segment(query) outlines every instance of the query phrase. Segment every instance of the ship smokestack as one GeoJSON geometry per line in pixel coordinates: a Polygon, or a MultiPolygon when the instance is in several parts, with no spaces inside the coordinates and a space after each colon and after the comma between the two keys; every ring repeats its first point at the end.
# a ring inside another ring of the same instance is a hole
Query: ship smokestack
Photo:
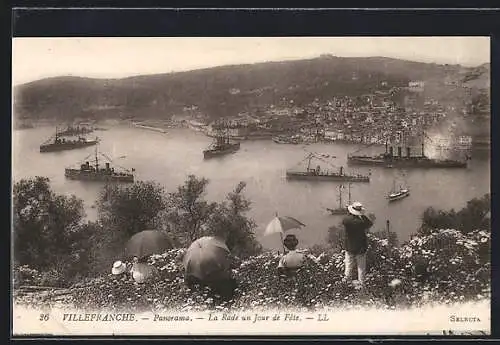
{"type": "Polygon", "coordinates": [[[402,157],[402,148],[400,147],[396,148],[398,149],[398,156],[401,157],[402,157]]]}
{"type": "Polygon", "coordinates": [[[87,160],[86,165],[87,166],[89,166],[89,162],[87,160]]]}
{"type": "Polygon", "coordinates": [[[411,148],[409,147],[407,147],[406,151],[407,149],[407,157],[410,157],[411,155],[411,148]]]}
{"type": "Polygon", "coordinates": [[[106,163],[106,169],[109,170],[110,168],[110,163],[106,163]]]}
{"type": "Polygon", "coordinates": [[[391,157],[393,156],[394,152],[394,150],[392,146],[389,148],[389,153],[391,157]]]}

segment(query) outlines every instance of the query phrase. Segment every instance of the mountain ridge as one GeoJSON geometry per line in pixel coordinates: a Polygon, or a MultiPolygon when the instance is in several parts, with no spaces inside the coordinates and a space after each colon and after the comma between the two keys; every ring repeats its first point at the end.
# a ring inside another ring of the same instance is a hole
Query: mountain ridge
{"type": "MultiPolygon", "coordinates": [[[[326,99],[335,95],[346,95],[355,96],[375,91],[383,81],[394,87],[406,87],[411,80],[422,80],[427,83],[438,84],[445,78],[461,80],[469,73],[474,78],[484,78],[485,73],[489,83],[489,63],[474,67],[466,67],[459,65],[428,63],[382,57],[336,57],[329,54],[314,58],[296,60],[262,62],[250,64],[227,65],[176,72],[131,76],[120,78],[94,78],[74,76],[54,76],[14,86],[14,96],[15,115],[25,118],[40,118],[51,117],[71,120],[77,117],[99,117],[112,115],[86,111],[103,107],[120,107],[127,116],[138,117],[168,117],[188,106],[196,105],[200,111],[212,118],[235,115],[239,112],[275,104],[283,100],[294,100],[296,105],[306,104],[317,98],[326,99]]],[[[482,82],[472,87],[482,87],[486,84],[482,82]]]]}

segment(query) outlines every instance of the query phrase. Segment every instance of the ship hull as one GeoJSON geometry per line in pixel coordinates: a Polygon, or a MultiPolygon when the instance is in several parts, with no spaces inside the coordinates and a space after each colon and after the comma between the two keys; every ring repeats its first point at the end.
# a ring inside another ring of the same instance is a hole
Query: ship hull
{"type": "Polygon", "coordinates": [[[347,208],[341,208],[333,209],[327,208],[327,212],[328,211],[333,215],[347,215],[348,213],[348,212],[347,208]]]}
{"type": "Polygon", "coordinates": [[[295,140],[290,140],[282,139],[274,137],[272,138],[273,142],[274,142],[278,144],[291,144],[295,145],[299,144],[299,141],[295,140]]]}
{"type": "Polygon", "coordinates": [[[95,145],[97,144],[97,141],[87,141],[89,142],[72,143],[53,145],[55,144],[41,145],[40,147],[40,151],[41,153],[50,152],[55,152],[69,150],[78,149],[95,145]]]}
{"type": "Polygon", "coordinates": [[[240,143],[235,143],[237,144],[233,144],[229,147],[225,148],[221,150],[207,150],[203,151],[204,159],[207,159],[221,156],[226,155],[232,153],[234,153],[240,149],[240,143]]]}
{"type": "Polygon", "coordinates": [[[296,172],[286,172],[286,179],[306,180],[317,181],[336,181],[359,182],[369,182],[370,180],[368,176],[360,176],[338,175],[315,175],[306,173],[296,172]]]}
{"type": "Polygon", "coordinates": [[[465,162],[449,160],[437,160],[417,158],[411,159],[385,159],[372,157],[358,156],[348,157],[348,165],[355,165],[378,166],[384,167],[407,168],[467,168],[467,163],[465,162]]]}
{"type": "Polygon", "coordinates": [[[411,194],[408,192],[404,193],[402,193],[396,196],[390,196],[388,197],[388,201],[391,202],[397,201],[405,198],[409,196],[411,194]]]}
{"type": "Polygon", "coordinates": [[[100,174],[93,172],[82,171],[77,169],[65,169],[65,177],[69,179],[76,180],[88,181],[109,182],[117,182],[134,183],[134,176],[127,174],[100,174]]]}

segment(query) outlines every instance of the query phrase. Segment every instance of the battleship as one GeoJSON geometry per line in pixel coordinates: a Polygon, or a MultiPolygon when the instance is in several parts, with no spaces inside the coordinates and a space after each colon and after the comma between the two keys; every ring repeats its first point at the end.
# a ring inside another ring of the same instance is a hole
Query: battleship
{"type": "Polygon", "coordinates": [[[422,139],[421,155],[411,155],[411,147],[406,147],[406,152],[403,156],[401,145],[397,147],[397,155],[394,154],[394,147],[388,145],[388,140],[385,144],[385,152],[374,156],[347,154],[348,165],[357,165],[380,166],[390,168],[467,168],[467,155],[465,160],[443,159],[434,159],[426,156],[424,150],[424,144],[422,139]]]}
{"type": "Polygon", "coordinates": [[[50,152],[54,152],[67,150],[78,149],[95,145],[98,143],[99,139],[98,140],[97,136],[95,140],[90,140],[80,136],[78,139],[72,140],[68,140],[61,137],[56,128],[56,132],[55,136],[50,138],[44,143],[40,145],[40,153],[50,152]]]}
{"type": "Polygon", "coordinates": [[[204,159],[207,159],[215,157],[221,156],[238,151],[240,148],[240,142],[231,142],[229,135],[223,132],[223,126],[219,125],[218,128],[217,134],[215,135],[215,139],[209,147],[203,151],[204,159]]]}
{"type": "Polygon", "coordinates": [[[348,210],[347,206],[351,203],[351,183],[349,183],[348,187],[349,193],[348,200],[348,204],[344,205],[342,201],[342,190],[344,187],[343,185],[339,185],[338,189],[339,195],[339,204],[338,208],[333,209],[331,208],[327,208],[327,212],[328,211],[333,215],[344,215],[348,214],[348,210]]]}
{"type": "Polygon", "coordinates": [[[305,170],[290,170],[292,169],[286,171],[286,178],[289,179],[305,180],[326,181],[336,181],[359,182],[370,182],[370,177],[366,175],[356,174],[349,174],[345,173],[343,166],[339,167],[337,171],[323,170],[320,165],[317,165],[316,168],[311,168],[311,162],[312,158],[323,160],[310,152],[305,158],[308,162],[307,166],[305,170]]]}
{"type": "MultiPolygon", "coordinates": [[[[110,162],[105,162],[105,166],[101,168],[97,146],[96,146],[94,161],[92,165],[88,160],[89,156],[84,159],[85,163],[81,164],[79,168],[65,168],[65,177],[74,180],[90,181],[111,182],[123,182],[134,183],[134,173],[135,169],[130,170],[123,168],[119,170],[110,166],[110,162]]],[[[100,155],[110,161],[113,161],[108,157],[101,153],[100,155]]]]}

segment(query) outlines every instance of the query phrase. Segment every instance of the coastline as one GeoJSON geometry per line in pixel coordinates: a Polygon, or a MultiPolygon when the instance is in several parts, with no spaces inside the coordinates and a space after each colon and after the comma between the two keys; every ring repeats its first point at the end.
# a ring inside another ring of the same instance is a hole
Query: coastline
{"type": "MultiPolygon", "coordinates": [[[[120,118],[108,118],[110,119],[97,120],[92,122],[92,126],[97,126],[96,130],[107,130],[111,127],[125,125],[166,134],[169,129],[183,128],[202,133],[206,136],[211,138],[216,137],[210,131],[208,125],[200,126],[192,126],[190,122],[185,120],[176,122],[168,120],[156,119],[149,119],[145,120],[130,118],[126,119],[120,118]]],[[[337,144],[348,144],[377,146],[382,147],[385,143],[368,143],[361,140],[338,139],[328,138],[317,138],[296,133],[302,138],[297,142],[283,142],[278,144],[285,145],[308,145],[312,143],[337,144]]],[[[12,130],[27,130],[39,127],[55,126],[60,125],[61,121],[53,118],[44,118],[42,119],[32,120],[28,122],[22,121],[17,127],[14,120],[12,130]]],[[[230,139],[238,141],[267,140],[271,140],[280,134],[267,132],[255,132],[245,135],[230,135],[230,139]]],[[[491,149],[490,138],[486,137],[475,142],[468,149],[475,151],[488,151],[491,149]]]]}

